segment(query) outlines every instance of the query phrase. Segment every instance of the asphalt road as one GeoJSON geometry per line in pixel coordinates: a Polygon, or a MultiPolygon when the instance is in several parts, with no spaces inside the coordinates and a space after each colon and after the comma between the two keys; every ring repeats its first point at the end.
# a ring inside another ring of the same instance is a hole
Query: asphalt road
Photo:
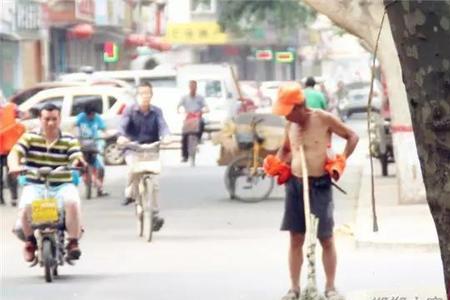
{"type": "MultiPolygon", "coordinates": [[[[283,205],[283,189],[278,186],[269,200],[254,205],[228,200],[223,181],[224,167],[217,167],[218,148],[206,142],[201,146],[197,167],[193,168],[179,162],[179,152],[167,151],[162,154],[164,169],[161,179],[161,207],[166,223],[161,231],[155,234],[153,243],[148,243],[137,237],[135,220],[132,207],[122,207],[120,203],[125,182],[125,170],[124,166],[107,168],[106,186],[112,197],[83,201],[83,220],[86,232],[81,241],[82,259],[74,266],[65,266],[60,269],[61,276],[50,284],[44,282],[43,269],[37,267],[29,268],[22,258],[22,243],[9,232],[15,219],[16,210],[8,206],[0,208],[1,226],[1,271],[1,300],[62,299],[106,299],[110,300],[121,299],[215,299],[219,300],[256,299],[280,299],[288,288],[287,251],[287,234],[279,231],[283,205]]],[[[414,286],[438,286],[443,278],[438,252],[418,252],[413,249],[402,251],[387,249],[358,249],[354,247],[351,231],[353,226],[361,173],[360,159],[367,154],[367,142],[364,131],[366,126],[362,117],[356,117],[348,122],[363,138],[354,156],[349,160],[346,174],[339,184],[349,192],[347,196],[335,191],[337,239],[339,262],[337,278],[337,287],[348,295],[359,291],[385,289],[402,289],[414,286]]],[[[323,288],[324,278],[322,269],[318,261],[318,285],[323,288]]],[[[343,142],[335,141],[335,148],[343,147],[343,142]]]]}

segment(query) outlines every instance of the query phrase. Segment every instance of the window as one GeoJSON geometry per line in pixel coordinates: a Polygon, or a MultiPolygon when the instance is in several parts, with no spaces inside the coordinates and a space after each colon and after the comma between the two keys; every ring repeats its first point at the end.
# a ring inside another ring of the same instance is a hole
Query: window
{"type": "Polygon", "coordinates": [[[103,112],[103,103],[102,96],[100,95],[84,95],[82,96],[74,96],[72,105],[71,116],[75,116],[84,111],[87,105],[94,107],[96,112],[100,114],[104,113],[103,112]]]}
{"type": "Polygon", "coordinates": [[[61,109],[62,109],[64,97],[53,97],[52,98],[48,98],[41,101],[36,104],[29,109],[30,114],[32,117],[33,118],[38,118],[40,109],[45,105],[50,103],[55,105],[61,109]]]}
{"type": "Polygon", "coordinates": [[[205,97],[215,97],[219,98],[222,97],[222,90],[221,81],[217,80],[197,80],[197,85],[198,93],[204,96],[205,97]]]}
{"type": "Polygon", "coordinates": [[[117,101],[117,99],[111,96],[108,96],[108,108],[110,109],[117,101]]]}
{"type": "Polygon", "coordinates": [[[216,9],[216,1],[214,0],[191,0],[191,12],[194,13],[215,13],[216,9]]]}
{"type": "Polygon", "coordinates": [[[160,87],[171,88],[175,88],[177,85],[176,78],[174,77],[155,77],[151,78],[142,78],[143,81],[150,81],[150,82],[154,88],[160,87]]]}

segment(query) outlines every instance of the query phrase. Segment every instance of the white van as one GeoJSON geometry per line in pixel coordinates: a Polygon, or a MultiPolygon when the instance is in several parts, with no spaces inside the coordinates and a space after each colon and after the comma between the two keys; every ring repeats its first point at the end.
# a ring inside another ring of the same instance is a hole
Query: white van
{"type": "Polygon", "coordinates": [[[238,100],[238,89],[231,73],[231,66],[228,64],[188,64],[175,67],[171,65],[160,65],[151,70],[96,71],[90,74],[84,73],[78,73],[66,74],[60,77],[60,80],[79,81],[114,79],[119,79],[135,85],[142,81],[146,81],[151,82],[153,89],[153,96],[152,103],[161,108],[170,130],[172,134],[180,135],[183,121],[182,116],[177,113],[177,106],[182,96],[189,93],[188,85],[190,80],[196,80],[198,84],[198,94],[204,96],[210,112],[204,115],[205,121],[205,131],[216,131],[221,129],[224,122],[236,115],[240,104],[238,100]]]}
{"type": "Polygon", "coordinates": [[[59,76],[59,80],[64,81],[86,81],[93,80],[116,79],[122,80],[134,86],[143,81],[150,81],[154,87],[176,87],[177,83],[177,72],[175,69],[163,68],[156,68],[152,70],[131,70],[109,71],[97,71],[90,73],[85,73],[81,72],[77,73],[70,73],[59,76]]]}
{"type": "Polygon", "coordinates": [[[178,87],[177,72],[175,68],[167,66],[159,66],[151,70],[132,70],[110,71],[97,71],[90,74],[86,73],[76,73],[66,74],[58,78],[63,81],[83,81],[104,80],[111,79],[124,81],[135,87],[137,85],[141,82],[150,82],[153,87],[153,94],[152,103],[162,109],[163,114],[169,127],[170,132],[175,135],[181,134],[182,122],[182,116],[177,113],[177,105],[181,97],[181,91],[178,87]]]}

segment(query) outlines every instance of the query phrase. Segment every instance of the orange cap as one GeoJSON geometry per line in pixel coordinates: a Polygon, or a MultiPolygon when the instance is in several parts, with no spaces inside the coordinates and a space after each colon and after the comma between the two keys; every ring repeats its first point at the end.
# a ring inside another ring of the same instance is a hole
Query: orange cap
{"type": "Polygon", "coordinates": [[[273,113],[277,115],[285,116],[289,114],[292,110],[295,105],[304,104],[304,95],[301,87],[299,83],[294,82],[290,82],[285,84],[279,87],[277,100],[273,107],[273,113]]]}

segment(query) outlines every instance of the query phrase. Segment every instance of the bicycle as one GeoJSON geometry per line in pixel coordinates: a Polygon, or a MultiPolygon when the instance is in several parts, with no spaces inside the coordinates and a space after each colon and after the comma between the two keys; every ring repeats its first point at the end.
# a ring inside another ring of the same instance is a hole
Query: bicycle
{"type": "Polygon", "coordinates": [[[132,174],[140,176],[137,185],[138,194],[135,200],[135,211],[137,219],[138,237],[143,237],[149,242],[151,242],[153,233],[155,230],[155,214],[153,204],[149,196],[151,194],[153,198],[153,176],[158,175],[161,171],[161,163],[159,159],[159,150],[160,142],[156,142],[149,144],[140,144],[133,142],[129,142],[124,146],[124,150],[132,151],[134,156],[132,165],[130,166],[132,174]]]}
{"type": "Polygon", "coordinates": [[[201,116],[202,116],[201,112],[191,112],[187,114],[185,120],[184,120],[182,132],[188,135],[187,139],[187,143],[188,157],[190,161],[191,166],[195,168],[195,160],[197,151],[197,147],[199,143],[199,137],[201,122],[201,116]]]}
{"type": "Polygon", "coordinates": [[[83,179],[85,187],[85,199],[91,199],[92,195],[92,186],[93,182],[96,182],[97,178],[97,171],[95,167],[95,163],[98,155],[100,155],[98,147],[96,141],[99,139],[84,138],[78,137],[81,147],[81,151],[85,160],[88,163],[83,173],[83,179]]]}
{"type": "Polygon", "coordinates": [[[253,117],[250,124],[251,132],[250,134],[237,133],[237,137],[239,148],[247,152],[233,159],[225,170],[225,185],[231,199],[247,202],[258,202],[268,198],[274,187],[274,181],[273,177],[266,176],[262,168],[263,162],[261,155],[264,138],[257,132],[257,125],[264,120],[253,117]],[[241,183],[241,178],[244,181],[241,183]]]}

